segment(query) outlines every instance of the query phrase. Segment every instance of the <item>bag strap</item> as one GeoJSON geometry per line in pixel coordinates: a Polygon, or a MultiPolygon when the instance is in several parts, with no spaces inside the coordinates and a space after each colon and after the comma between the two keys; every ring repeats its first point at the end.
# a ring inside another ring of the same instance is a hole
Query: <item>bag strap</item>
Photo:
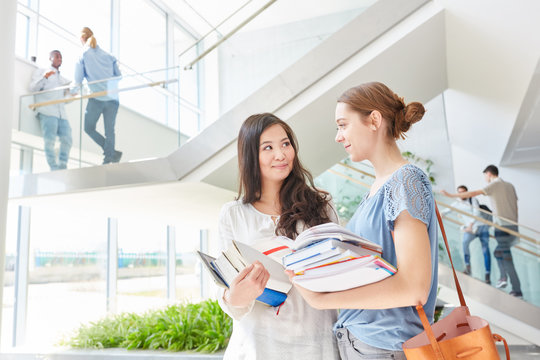
{"type": "Polygon", "coordinates": [[[422,305],[421,304],[416,306],[416,309],[421,321],[434,353],[436,359],[439,360],[445,360],[445,359],[440,348],[437,340],[433,332],[432,328],[426,315],[422,305]]]}
{"type": "Polygon", "coordinates": [[[440,213],[436,204],[435,202],[435,208],[438,221],[440,228],[444,241],[450,262],[452,269],[456,288],[460,302],[461,306],[467,306],[459,282],[453,262],[451,255],[449,246],[446,234],[440,213]]]}
{"type": "MultiPolygon", "coordinates": [[[[428,319],[423,308],[422,304],[418,304],[416,308],[418,315],[421,321],[432,348],[434,355],[437,360],[445,360],[443,355],[428,319]]],[[[466,307],[466,303],[461,289],[453,263],[447,238],[446,234],[440,213],[435,202],[435,208],[438,221],[445,244],[446,248],[452,268],[457,291],[460,301],[461,305],[466,307]]]]}
{"type": "Polygon", "coordinates": [[[507,360],[510,360],[510,354],[507,342],[506,342],[505,338],[504,338],[498,334],[494,333],[492,335],[494,340],[497,341],[502,341],[504,344],[505,349],[506,357],[507,360]]]}

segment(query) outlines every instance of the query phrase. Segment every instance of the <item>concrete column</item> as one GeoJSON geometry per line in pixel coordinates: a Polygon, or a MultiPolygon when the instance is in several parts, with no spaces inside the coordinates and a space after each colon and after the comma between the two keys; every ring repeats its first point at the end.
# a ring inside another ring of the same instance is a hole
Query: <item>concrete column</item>
{"type": "Polygon", "coordinates": [[[170,303],[174,303],[176,299],[176,232],[174,226],[169,225],[167,228],[167,297],[170,303]]]}
{"type": "MultiPolygon", "coordinates": [[[[9,181],[10,159],[11,136],[13,117],[15,117],[13,92],[14,86],[14,76],[16,13],[16,0],[2,0],[0,3],[0,55],[0,68],[2,80],[0,83],[0,109],[2,109],[0,116],[0,325],[2,321],[3,287],[4,281],[5,255],[6,230],[7,208],[9,181]]],[[[0,327],[0,340],[1,338],[1,325],[0,327]]]]}
{"type": "Polygon", "coordinates": [[[27,309],[28,296],[30,247],[30,223],[31,211],[29,207],[19,205],[17,247],[17,257],[15,271],[15,300],[14,311],[13,340],[12,345],[16,347],[24,345],[26,341],[27,309]]]}
{"type": "Polygon", "coordinates": [[[107,291],[106,295],[107,299],[107,313],[117,313],[117,289],[118,267],[118,220],[115,218],[108,218],[108,229],[107,252],[107,291]]]}

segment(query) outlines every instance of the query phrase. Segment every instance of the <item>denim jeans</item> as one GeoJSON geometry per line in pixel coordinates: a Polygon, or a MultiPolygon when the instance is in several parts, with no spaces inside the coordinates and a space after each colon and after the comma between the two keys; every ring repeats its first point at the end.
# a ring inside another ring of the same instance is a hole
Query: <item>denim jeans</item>
{"type": "Polygon", "coordinates": [[[69,158],[69,154],[72,144],[72,132],[68,120],[63,119],[52,116],[48,116],[40,113],[38,115],[44,140],[44,149],[47,161],[51,169],[52,170],[65,169],[69,158]],[[58,137],[60,142],[60,149],[57,160],[55,149],[56,137],[58,137]]]}
{"type": "Polygon", "coordinates": [[[357,339],[345,328],[338,328],[335,333],[337,339],[340,356],[342,360],[379,359],[407,360],[403,352],[376,348],[362,342],[357,339]]]}
{"type": "Polygon", "coordinates": [[[480,225],[477,230],[476,233],[464,232],[462,242],[463,246],[464,260],[466,265],[470,265],[470,244],[477,236],[481,242],[485,268],[486,273],[490,273],[491,267],[491,256],[489,248],[489,225],[480,225]]]}
{"type": "MultiPolygon", "coordinates": [[[[512,290],[516,292],[521,292],[521,287],[519,278],[515,269],[511,252],[511,247],[516,239],[516,236],[510,234],[504,231],[495,228],[495,232],[494,235],[497,241],[497,247],[495,248],[494,255],[497,261],[501,275],[501,279],[508,279],[509,277],[512,286],[512,290]]],[[[518,232],[518,225],[505,225],[501,227],[518,232]]]]}
{"type": "Polygon", "coordinates": [[[90,98],[86,107],[84,123],[84,130],[103,150],[105,156],[104,163],[112,162],[115,157],[115,127],[116,117],[120,103],[116,100],[102,101],[90,98]],[[101,115],[103,113],[105,137],[96,131],[96,125],[101,115]]]}

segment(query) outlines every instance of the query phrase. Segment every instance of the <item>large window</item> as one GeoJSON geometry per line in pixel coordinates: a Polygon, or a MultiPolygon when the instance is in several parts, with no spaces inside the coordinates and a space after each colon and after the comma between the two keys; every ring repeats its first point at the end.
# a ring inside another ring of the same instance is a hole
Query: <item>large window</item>
{"type": "Polygon", "coordinates": [[[56,206],[33,206],[31,210],[30,245],[27,327],[27,343],[35,346],[55,344],[64,335],[84,322],[97,320],[106,314],[106,260],[107,218],[88,209],[67,201],[56,206]]]}
{"type": "Polygon", "coordinates": [[[120,0],[120,12],[119,41],[120,45],[119,56],[119,60],[130,68],[134,69],[138,72],[142,72],[165,68],[167,65],[166,57],[167,57],[166,45],[167,33],[165,13],[156,7],[149,3],[144,1],[137,1],[137,5],[134,5],[135,1],[131,0],[120,0]]]}
{"type": "Polygon", "coordinates": [[[166,276],[167,240],[166,226],[135,218],[120,218],[118,224],[118,312],[143,312],[150,307],[155,308],[166,304],[166,289],[167,285],[166,276]]]}
{"type": "Polygon", "coordinates": [[[28,58],[28,47],[29,25],[29,17],[19,12],[17,13],[16,34],[16,43],[15,54],[20,57],[24,58],[28,58]]]}
{"type": "Polygon", "coordinates": [[[107,51],[110,51],[111,37],[110,28],[111,30],[111,0],[92,0],[91,2],[78,0],[72,0],[68,1],[62,0],[39,0],[39,9],[40,15],[45,17],[55,24],[57,24],[68,32],[79,37],[81,28],[86,27],[92,29],[100,47],[107,51]]]}

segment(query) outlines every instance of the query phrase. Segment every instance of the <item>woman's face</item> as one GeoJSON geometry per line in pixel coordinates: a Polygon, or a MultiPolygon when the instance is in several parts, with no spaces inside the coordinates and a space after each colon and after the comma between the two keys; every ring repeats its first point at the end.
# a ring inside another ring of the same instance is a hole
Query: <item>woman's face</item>
{"type": "Polygon", "coordinates": [[[374,147],[375,143],[374,129],[370,128],[366,121],[363,121],[362,116],[357,112],[352,110],[347,103],[338,102],[335,113],[335,119],[337,126],[337,133],[335,139],[335,141],[342,144],[347,152],[349,153],[352,161],[358,162],[369,158],[370,154],[374,147]]]}
{"type": "Polygon", "coordinates": [[[292,170],[295,156],[295,152],[285,131],[279,124],[274,124],[263,131],[260,137],[259,146],[259,163],[262,182],[283,182],[285,178],[289,175],[292,170]]]}

